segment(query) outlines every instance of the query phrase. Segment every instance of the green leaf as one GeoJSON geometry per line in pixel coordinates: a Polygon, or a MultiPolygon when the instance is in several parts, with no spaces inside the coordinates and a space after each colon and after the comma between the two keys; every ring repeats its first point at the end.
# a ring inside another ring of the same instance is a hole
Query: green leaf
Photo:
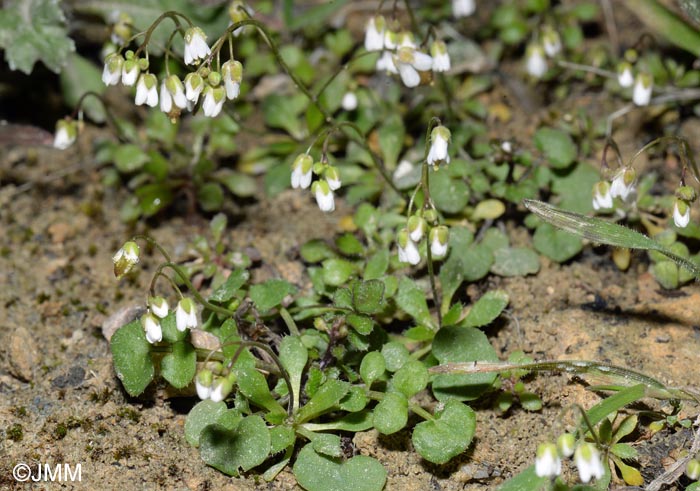
{"type": "Polygon", "coordinates": [[[414,281],[406,277],[402,277],[399,282],[399,288],[396,297],[396,303],[400,308],[414,318],[415,322],[429,327],[435,329],[434,323],[429,311],[426,299],[426,294],[418,287],[414,281]]]}
{"type": "Polygon", "coordinates": [[[235,366],[238,382],[238,387],[241,394],[242,394],[256,405],[266,409],[272,413],[279,415],[287,414],[285,410],[271,394],[265,377],[253,367],[248,366],[244,367],[235,366]]]}
{"type": "Polygon", "coordinates": [[[455,400],[448,400],[445,405],[444,409],[435,413],[435,419],[417,424],[414,429],[412,437],[413,444],[417,452],[428,461],[438,464],[443,464],[463,452],[468,447],[472,440],[476,429],[476,415],[471,408],[455,400]]]}
{"type": "Polygon", "coordinates": [[[386,371],[395,372],[401,368],[410,358],[410,354],[407,348],[399,342],[392,341],[385,344],[382,348],[381,353],[385,361],[386,371]]]}
{"type": "Polygon", "coordinates": [[[205,427],[215,423],[227,410],[227,406],[223,401],[215,402],[208,400],[203,400],[198,403],[192,408],[187,416],[184,429],[187,442],[191,445],[196,447],[199,446],[200,436],[205,427]]]}
{"type": "Polygon", "coordinates": [[[360,367],[360,376],[368,387],[370,387],[374,381],[378,380],[384,373],[386,369],[386,364],[383,354],[377,351],[372,351],[367,353],[362,360],[360,367]]]}
{"type": "Polygon", "coordinates": [[[6,0],[0,13],[0,48],[5,49],[5,57],[11,70],[19,70],[27,74],[31,73],[34,65],[37,61],[41,61],[51,70],[56,73],[60,72],[66,63],[70,54],[75,51],[74,42],[70,39],[65,23],[65,17],[60,7],[60,3],[54,0],[6,0]]]}
{"type": "Polygon", "coordinates": [[[580,162],[571,169],[554,170],[552,173],[551,191],[559,196],[559,207],[566,210],[584,214],[592,211],[592,190],[594,186],[600,179],[600,173],[598,169],[589,164],[584,162],[580,162]]]}
{"type": "Polygon", "coordinates": [[[316,424],[312,423],[307,423],[303,425],[306,428],[313,431],[341,431],[360,432],[372,428],[372,413],[369,411],[360,411],[362,412],[351,413],[327,423],[316,424]]]}
{"type": "MultiPolygon", "coordinates": [[[[96,67],[92,62],[73,52],[67,59],[65,68],[60,75],[61,86],[66,105],[73,107],[77,106],[80,99],[86,92],[93,92],[97,94],[103,94],[106,88],[101,79],[101,70],[96,67]]],[[[105,119],[105,114],[104,109],[100,100],[93,96],[84,97],[81,107],[90,119],[97,123],[102,123],[105,119]]]]}
{"type": "Polygon", "coordinates": [[[339,408],[344,411],[353,412],[357,412],[363,410],[369,402],[369,399],[364,388],[359,386],[352,386],[348,392],[339,403],[339,408]]]}
{"type": "Polygon", "coordinates": [[[430,192],[434,203],[438,210],[447,213],[459,213],[464,209],[468,202],[470,193],[468,187],[463,180],[450,178],[448,167],[441,167],[438,171],[432,172],[430,178],[430,192]]]}
{"type": "Polygon", "coordinates": [[[183,331],[178,331],[176,324],[176,319],[175,312],[171,311],[165,318],[160,321],[161,329],[162,329],[163,341],[170,343],[176,343],[181,341],[185,339],[188,334],[187,330],[183,331]]]}
{"type": "Polygon", "coordinates": [[[130,173],[140,169],[149,159],[148,154],[135,144],[124,144],[117,147],[114,156],[114,162],[117,169],[123,173],[130,173]]]}
{"type": "Polygon", "coordinates": [[[341,441],[339,436],[333,434],[323,433],[312,433],[309,437],[310,441],[312,442],[313,448],[318,454],[333,457],[340,457],[344,455],[341,447],[341,441]]]}
{"type": "Polygon", "coordinates": [[[252,286],[249,291],[249,295],[251,299],[255,304],[257,309],[262,313],[266,312],[281,304],[284,299],[287,295],[292,295],[296,292],[296,288],[287,281],[280,279],[273,279],[265,282],[265,283],[252,286]]]}
{"type": "Polygon", "coordinates": [[[623,226],[618,225],[599,218],[586,217],[577,213],[565,211],[543,202],[532,200],[525,200],[524,203],[527,208],[544,220],[565,231],[599,243],[620,247],[657,251],[665,255],[681,266],[685,268],[697,278],[700,278],[700,267],[692,262],[675,254],[662,245],[646,236],[623,226]]]}
{"type": "Polygon", "coordinates": [[[278,128],[286,130],[290,135],[296,139],[303,139],[306,135],[306,130],[300,119],[301,114],[309,102],[303,94],[289,95],[285,95],[274,93],[264,98],[262,106],[265,122],[272,128],[278,128]]]}
{"type": "Polygon", "coordinates": [[[378,461],[370,457],[359,455],[343,462],[339,459],[323,456],[314,451],[313,444],[308,444],[300,452],[293,467],[293,471],[299,485],[309,491],[346,491],[350,482],[354,491],[381,491],[384,487],[386,480],[386,470],[378,461]]]}
{"type": "Polygon", "coordinates": [[[625,389],[605,399],[597,404],[587,411],[587,415],[591,425],[595,426],[610,414],[617,411],[625,406],[643,398],[645,394],[644,385],[640,384],[625,389]]]}
{"type": "Polygon", "coordinates": [[[491,272],[498,275],[507,277],[516,276],[525,276],[531,274],[536,274],[540,268],[539,256],[530,248],[516,248],[506,247],[494,251],[494,263],[491,267],[491,272]]]}
{"type": "Polygon", "coordinates": [[[322,260],[336,256],[336,254],[330,246],[324,241],[320,239],[312,239],[301,246],[300,253],[301,257],[308,263],[314,263],[321,262],[322,260]]]}
{"type": "Polygon", "coordinates": [[[161,362],[161,376],[175,388],[180,389],[185,387],[191,383],[196,373],[196,362],[197,356],[194,348],[188,341],[180,341],[171,345],[171,352],[164,356],[161,362]]]}
{"type": "Polygon", "coordinates": [[[323,280],[327,285],[338,286],[345,284],[355,271],[355,266],[347,260],[334,258],[324,260],[322,264],[323,268],[323,280]]]}
{"type": "Polygon", "coordinates": [[[562,263],[570,259],[580,252],[583,246],[582,240],[562,230],[557,229],[548,223],[542,223],[537,228],[533,236],[533,245],[537,251],[557,262],[562,263]]]}
{"type": "Polygon", "coordinates": [[[616,443],[610,446],[610,452],[622,459],[629,460],[634,460],[638,458],[638,453],[636,449],[629,444],[625,443],[616,443]]]}
{"type": "Polygon", "coordinates": [[[390,259],[390,254],[388,250],[383,248],[378,251],[372,256],[369,259],[365,267],[363,276],[365,280],[372,280],[381,278],[386,272],[388,268],[390,259]]]}
{"type": "Polygon", "coordinates": [[[270,453],[273,454],[280,452],[292,446],[296,440],[296,436],[293,427],[277,425],[269,428],[271,441],[270,453]]]}
{"type": "Polygon", "coordinates": [[[392,379],[392,387],[402,393],[407,399],[421,391],[426,387],[429,379],[428,371],[426,367],[421,361],[415,360],[410,360],[403,365],[394,375],[392,379]]]}
{"type": "Polygon", "coordinates": [[[257,189],[257,184],[254,178],[245,174],[227,169],[222,169],[216,173],[215,178],[222,184],[234,195],[240,197],[250,197],[255,196],[257,189]]]}
{"type": "MultiPolygon", "coordinates": [[[[700,57],[700,34],[696,28],[686,22],[680,17],[675,14],[661,3],[656,0],[647,0],[642,2],[626,0],[631,12],[635,15],[652,30],[664,37],[677,46],[686,50],[697,57],[700,57]]],[[[687,5],[689,0],[681,0],[687,5]]]]}
{"type": "MultiPolygon", "coordinates": [[[[440,363],[482,361],[497,361],[498,357],[485,334],[476,328],[451,326],[442,329],[437,333],[433,342],[433,354],[440,363]]],[[[476,373],[474,374],[443,374],[435,376],[432,383],[433,393],[438,400],[443,401],[453,398],[459,400],[466,401],[475,399],[491,387],[496,378],[496,374],[490,373],[476,373]]]]}
{"type": "Polygon", "coordinates": [[[498,488],[498,491],[538,491],[542,489],[549,480],[549,478],[537,476],[534,465],[532,465],[516,476],[510,479],[498,488]]]}
{"type": "Polygon", "coordinates": [[[308,421],[317,417],[335,407],[342,398],[346,395],[350,388],[349,383],[334,379],[329,379],[322,385],[318,389],[311,398],[297,413],[297,422],[303,422],[308,421]]]}
{"type": "Polygon", "coordinates": [[[360,241],[355,235],[350,233],[346,233],[337,238],[335,242],[338,249],[343,255],[350,256],[360,255],[364,253],[364,246],[360,241]]]}
{"type": "Polygon", "coordinates": [[[154,377],[155,370],[151,356],[151,345],[146,339],[144,330],[139,319],[121,327],[115,332],[110,341],[110,346],[113,357],[113,361],[116,374],[129,395],[134,396],[140,395],[146,388],[154,377]]]}
{"type": "Polygon", "coordinates": [[[135,191],[142,213],[146,216],[153,216],[172,202],[173,196],[171,189],[164,183],[156,183],[143,186],[135,191]]]}
{"type": "Polygon", "coordinates": [[[555,168],[561,168],[568,167],[575,159],[577,155],[577,148],[570,135],[562,130],[548,127],[544,127],[537,130],[534,136],[534,142],[536,146],[544,155],[546,160],[555,168]]]}
{"type": "Polygon", "coordinates": [[[537,411],[541,410],[543,406],[541,400],[538,395],[530,392],[524,392],[519,395],[520,404],[523,408],[528,411],[537,411]]]}
{"type": "Polygon", "coordinates": [[[208,182],[197,188],[197,200],[202,209],[208,212],[220,210],[224,201],[224,192],[220,184],[213,182],[208,182]]]}
{"type": "Polygon", "coordinates": [[[298,405],[301,388],[301,379],[308,360],[308,353],[301,340],[298,336],[287,336],[282,339],[279,348],[279,355],[280,361],[287,372],[291,381],[292,388],[294,392],[294,397],[295,405],[298,405]]]}
{"type": "Polygon", "coordinates": [[[398,158],[403,149],[405,134],[405,129],[402,117],[397,113],[392,113],[379,128],[377,132],[379,147],[384,158],[385,165],[390,169],[395,168],[398,162],[398,158]]]}
{"type": "Polygon", "coordinates": [[[480,327],[488,325],[496,319],[509,303],[509,298],[507,292],[500,290],[494,290],[486,293],[472,306],[465,320],[465,325],[471,327],[480,327]]]}
{"type": "Polygon", "coordinates": [[[260,416],[253,415],[242,419],[236,428],[232,430],[218,424],[210,425],[203,430],[200,437],[200,455],[207,464],[229,475],[237,476],[241,470],[246,471],[263,463],[269,454],[271,441],[270,434],[264,421],[260,416]]]}
{"type": "Polygon", "coordinates": [[[385,287],[384,282],[377,280],[371,280],[367,281],[357,281],[352,284],[353,303],[354,307],[357,312],[365,314],[376,314],[382,311],[385,305],[384,296],[385,287]]]}
{"type": "Polygon", "coordinates": [[[346,318],[347,323],[360,334],[365,336],[370,334],[374,327],[374,323],[373,319],[369,317],[364,315],[354,314],[348,314],[346,318]]]}
{"type": "Polygon", "coordinates": [[[384,394],[384,398],[380,401],[374,409],[373,416],[373,425],[380,433],[388,435],[396,432],[402,429],[406,426],[408,419],[408,403],[406,398],[403,394],[390,392],[384,394]]]}
{"type": "Polygon", "coordinates": [[[217,288],[210,296],[208,300],[211,302],[215,302],[222,303],[230,301],[234,297],[236,293],[248,280],[250,276],[249,271],[242,269],[236,269],[229,274],[229,276],[224,283],[217,288]]]}

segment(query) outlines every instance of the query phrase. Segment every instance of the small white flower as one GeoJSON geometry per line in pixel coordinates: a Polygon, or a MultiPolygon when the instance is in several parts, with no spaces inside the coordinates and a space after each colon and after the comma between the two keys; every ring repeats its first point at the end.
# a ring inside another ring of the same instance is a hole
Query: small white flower
{"type": "Polygon", "coordinates": [[[408,31],[401,31],[398,36],[398,48],[409,48],[414,50],[417,49],[417,45],[416,45],[414,37],[412,33],[408,31]]]}
{"type": "Polygon", "coordinates": [[[409,236],[408,230],[404,228],[399,232],[398,239],[398,257],[400,262],[407,263],[415,266],[420,263],[421,260],[417,245],[409,236]]]}
{"type": "Polygon", "coordinates": [[[417,71],[426,71],[431,69],[433,61],[431,56],[409,47],[402,47],[394,57],[394,62],[397,67],[402,80],[405,86],[411,88],[420,85],[420,75],[417,71]]]}
{"type": "Polygon", "coordinates": [[[526,50],[526,69],[528,74],[534,78],[540,79],[547,71],[548,66],[543,47],[538,44],[530,44],[526,50]]]}
{"type": "Polygon", "coordinates": [[[435,41],[431,46],[431,54],[433,59],[432,66],[432,70],[435,72],[444,72],[449,71],[451,67],[451,63],[447,48],[444,42],[440,41],[435,41]]]}
{"type": "Polygon", "coordinates": [[[392,53],[388,51],[384,51],[376,63],[376,71],[384,71],[395,74],[399,73],[394,61],[392,53]]]}
{"type": "Polygon", "coordinates": [[[574,456],[574,460],[579,472],[580,479],[583,483],[587,483],[594,477],[598,479],[602,478],[604,474],[604,468],[597,448],[592,443],[582,443],[576,450],[574,456]]]}
{"type": "Polygon", "coordinates": [[[197,375],[195,378],[195,384],[196,390],[198,397],[202,400],[206,400],[210,398],[211,393],[212,389],[213,375],[211,371],[207,369],[203,369],[197,373],[197,375]]]}
{"type": "Polygon", "coordinates": [[[313,160],[311,156],[307,154],[300,154],[295,160],[292,167],[291,182],[292,188],[297,189],[305,189],[310,186],[312,178],[313,160]]]}
{"type": "Polygon", "coordinates": [[[545,52],[548,57],[554,57],[561,52],[562,46],[561,40],[559,34],[555,30],[550,27],[546,27],[543,32],[542,36],[542,40],[543,48],[545,52]]]}
{"type": "Polygon", "coordinates": [[[475,11],[476,7],[475,0],[452,0],[452,6],[453,14],[455,18],[459,18],[471,16],[475,11]]]}
{"type": "Polygon", "coordinates": [[[535,463],[535,471],[537,476],[542,477],[547,477],[551,478],[560,475],[561,471],[561,460],[558,455],[556,445],[552,443],[543,443],[538,446],[535,463]]]}
{"type": "Polygon", "coordinates": [[[623,88],[627,88],[631,87],[634,83],[634,78],[633,74],[632,67],[628,62],[623,62],[618,65],[617,70],[617,76],[618,84],[623,88]]]}
{"type": "Polygon", "coordinates": [[[384,48],[388,50],[394,50],[398,47],[399,39],[399,35],[395,32],[391,30],[387,29],[384,35],[384,48]]]}
{"type": "Polygon", "coordinates": [[[219,402],[224,400],[228,396],[232,389],[232,385],[227,377],[219,377],[213,381],[209,398],[214,402],[219,402]]]}
{"type": "Polygon", "coordinates": [[[158,103],[157,77],[154,74],[145,73],[140,76],[136,87],[135,104],[140,105],[146,104],[151,107],[155,107],[158,103]]]}
{"type": "Polygon", "coordinates": [[[636,172],[630,166],[619,170],[614,177],[610,189],[610,194],[612,198],[619,197],[624,201],[626,201],[628,197],[635,189],[636,172]]]}
{"type": "Polygon", "coordinates": [[[328,166],[324,172],[324,177],[327,183],[330,190],[333,191],[338,190],[341,186],[341,182],[339,173],[336,167],[328,166]]]}
{"type": "Polygon", "coordinates": [[[124,59],[120,54],[113,53],[106,57],[102,75],[102,81],[108,86],[118,84],[122,76],[122,68],[124,63],[124,59]]]}
{"type": "Polygon", "coordinates": [[[163,80],[160,91],[160,107],[163,112],[170,113],[172,109],[173,104],[181,109],[185,109],[187,106],[187,100],[185,96],[184,87],[182,83],[176,75],[172,75],[163,80]]]}
{"type": "Polygon", "coordinates": [[[352,111],[356,109],[358,105],[358,100],[356,95],[353,91],[349,91],[344,94],[341,103],[342,108],[347,111],[352,111]]]}
{"type": "Polygon", "coordinates": [[[126,86],[132,86],[136,83],[140,73],[139,59],[133,57],[133,59],[127,60],[123,63],[121,81],[126,86]]]}
{"type": "Polygon", "coordinates": [[[372,17],[368,20],[365,31],[365,38],[364,43],[366,51],[381,51],[384,47],[384,37],[386,24],[383,16],[379,15],[380,16],[372,17]]]}
{"type": "Polygon", "coordinates": [[[56,122],[56,130],[53,145],[53,147],[62,150],[64,150],[72,145],[75,141],[77,137],[77,126],[76,122],[70,119],[66,118],[56,122]]]}
{"type": "Polygon", "coordinates": [[[690,218],[690,207],[686,201],[677,198],[674,204],[673,215],[674,222],[677,227],[681,228],[685,228],[689,224],[690,218]]]}
{"type": "Polygon", "coordinates": [[[449,238],[449,230],[444,224],[431,229],[430,231],[429,238],[431,254],[433,259],[441,259],[447,254],[449,238]]]}
{"type": "Polygon", "coordinates": [[[146,333],[146,338],[149,343],[152,344],[162,341],[162,331],[161,326],[158,320],[154,315],[150,313],[146,313],[141,319],[142,325],[146,333]]]}
{"type": "Polygon", "coordinates": [[[335,210],[334,196],[332,191],[329,186],[328,182],[324,180],[313,182],[311,189],[315,197],[320,210],[324,212],[331,212],[335,210]]]}
{"type": "Polygon", "coordinates": [[[185,78],[185,95],[186,99],[194,104],[198,101],[198,99],[204,88],[204,82],[202,78],[199,74],[195,72],[190,72],[185,78]]]}
{"type": "Polygon", "coordinates": [[[448,152],[448,142],[450,141],[451,135],[450,130],[440,124],[431,130],[431,144],[427,158],[427,162],[430,166],[444,161],[447,165],[451,161],[448,152]]]}
{"type": "Polygon", "coordinates": [[[226,95],[224,87],[215,87],[207,86],[204,92],[204,100],[202,104],[202,108],[205,116],[210,117],[216,117],[222,110],[226,95]]]}
{"type": "Polygon", "coordinates": [[[229,60],[222,65],[221,72],[226,93],[226,97],[230,100],[236,99],[240,92],[240,84],[242,80],[242,65],[239,61],[233,60],[229,60]]]}
{"type": "Polygon", "coordinates": [[[633,101],[636,106],[645,106],[650,103],[653,90],[653,80],[650,74],[643,73],[639,73],[635,80],[633,91],[633,101]]]}
{"type": "Polygon", "coordinates": [[[592,206],[596,210],[613,208],[613,197],[610,190],[611,188],[610,184],[606,181],[599,181],[594,187],[592,206]]]}
{"type": "Polygon", "coordinates": [[[184,58],[184,62],[188,65],[193,64],[209,56],[211,52],[206,40],[206,36],[202,30],[198,27],[191,27],[186,32],[184,37],[185,41],[184,58]]]}
{"type": "Polygon", "coordinates": [[[114,266],[114,273],[117,278],[119,278],[131,271],[136,264],[138,264],[140,251],[139,247],[134,241],[128,241],[116,252],[112,259],[114,266]]]}
{"type": "Polygon", "coordinates": [[[162,297],[151,297],[148,302],[150,310],[155,316],[162,319],[168,316],[169,310],[169,306],[166,300],[162,297]]]}
{"type": "Polygon", "coordinates": [[[427,224],[424,218],[420,217],[415,214],[408,219],[407,228],[409,232],[409,238],[414,242],[419,242],[423,237],[425,233],[427,228],[427,224]]]}
{"type": "Polygon", "coordinates": [[[557,448],[560,455],[567,458],[571,457],[574,453],[575,449],[575,438],[573,434],[569,433],[563,433],[557,440],[557,448]]]}
{"type": "Polygon", "coordinates": [[[197,322],[196,309],[193,301],[188,298],[182,298],[179,302],[176,308],[176,326],[179,332],[184,332],[187,328],[192,329],[197,327],[197,322]]]}

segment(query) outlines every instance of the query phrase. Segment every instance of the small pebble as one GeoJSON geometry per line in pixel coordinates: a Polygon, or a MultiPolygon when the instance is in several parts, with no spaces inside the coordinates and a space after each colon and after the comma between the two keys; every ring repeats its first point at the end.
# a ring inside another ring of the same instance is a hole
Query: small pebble
{"type": "Polygon", "coordinates": [[[25,382],[30,382],[33,378],[34,370],[39,366],[39,352],[33,337],[25,327],[19,327],[12,333],[8,348],[8,354],[10,369],[10,373],[18,379],[25,382]]]}

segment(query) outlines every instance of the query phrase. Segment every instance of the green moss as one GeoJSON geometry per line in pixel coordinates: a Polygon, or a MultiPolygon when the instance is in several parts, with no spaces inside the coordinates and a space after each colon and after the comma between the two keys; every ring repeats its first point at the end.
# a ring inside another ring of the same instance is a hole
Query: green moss
{"type": "Polygon", "coordinates": [[[22,441],[23,437],[23,429],[22,425],[18,424],[14,424],[7,429],[7,438],[13,441],[18,442],[22,441]]]}

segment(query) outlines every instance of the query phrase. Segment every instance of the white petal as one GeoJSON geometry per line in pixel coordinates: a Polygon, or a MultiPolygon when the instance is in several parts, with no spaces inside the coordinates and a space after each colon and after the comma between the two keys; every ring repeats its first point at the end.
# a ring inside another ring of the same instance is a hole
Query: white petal
{"type": "Polygon", "coordinates": [[[422,71],[426,71],[431,69],[433,64],[433,59],[430,55],[418,51],[414,51],[413,56],[413,60],[412,64],[415,69],[422,71]]]}
{"type": "Polygon", "coordinates": [[[398,70],[400,74],[402,80],[405,86],[411,88],[418,86],[420,82],[420,76],[414,67],[411,65],[403,63],[398,63],[398,70]]]}

